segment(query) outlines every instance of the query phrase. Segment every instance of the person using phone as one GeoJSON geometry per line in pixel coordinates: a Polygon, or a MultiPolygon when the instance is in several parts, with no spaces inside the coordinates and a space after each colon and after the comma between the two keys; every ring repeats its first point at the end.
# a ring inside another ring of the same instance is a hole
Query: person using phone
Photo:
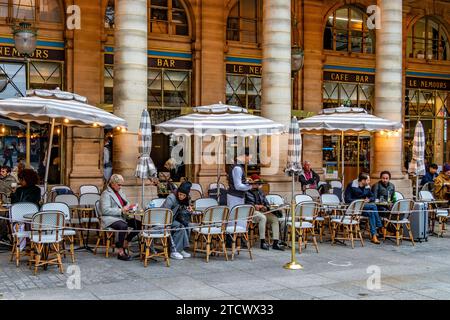
{"type": "Polygon", "coordinates": [[[115,230],[120,230],[121,232],[116,233],[116,248],[118,251],[118,260],[128,261],[132,259],[126,252],[128,248],[128,244],[138,233],[141,228],[141,222],[136,219],[128,217],[125,213],[128,213],[132,207],[126,196],[121,189],[124,182],[124,178],[121,175],[113,174],[110,179],[106,190],[102,193],[100,201],[100,209],[102,217],[102,229],[111,228],[115,230]],[[127,235],[127,231],[129,227],[134,230],[127,235]]]}
{"type": "Polygon", "coordinates": [[[191,215],[193,211],[192,207],[190,205],[190,201],[189,194],[192,186],[191,182],[186,181],[182,183],[175,192],[170,194],[162,205],[162,208],[166,208],[172,210],[173,214],[173,221],[171,227],[173,230],[171,234],[171,238],[172,244],[170,257],[174,259],[181,260],[185,258],[188,258],[192,255],[185,251],[189,246],[189,236],[190,230],[188,229],[191,219],[191,215]]]}

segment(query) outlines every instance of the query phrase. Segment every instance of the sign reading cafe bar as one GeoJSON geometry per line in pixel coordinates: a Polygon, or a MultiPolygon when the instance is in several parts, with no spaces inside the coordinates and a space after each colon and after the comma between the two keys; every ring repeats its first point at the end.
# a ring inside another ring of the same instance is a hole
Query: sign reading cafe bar
{"type": "Polygon", "coordinates": [[[364,74],[350,73],[342,72],[328,71],[324,71],[324,81],[344,82],[359,83],[375,83],[375,75],[373,74],[364,74]]]}

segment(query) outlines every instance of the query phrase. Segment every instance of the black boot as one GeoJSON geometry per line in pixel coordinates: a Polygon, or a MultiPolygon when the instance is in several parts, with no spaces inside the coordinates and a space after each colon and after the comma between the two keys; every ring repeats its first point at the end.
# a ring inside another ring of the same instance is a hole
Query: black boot
{"type": "Polygon", "coordinates": [[[264,239],[261,239],[261,243],[260,248],[264,250],[269,250],[269,246],[265,241],[264,239]]]}
{"type": "Polygon", "coordinates": [[[283,251],[285,250],[283,246],[284,245],[279,244],[279,241],[278,240],[274,240],[272,247],[275,250],[283,251]]]}

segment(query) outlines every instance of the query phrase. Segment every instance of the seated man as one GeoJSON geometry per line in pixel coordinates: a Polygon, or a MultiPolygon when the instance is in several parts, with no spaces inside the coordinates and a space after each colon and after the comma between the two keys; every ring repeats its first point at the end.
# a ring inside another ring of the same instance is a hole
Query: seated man
{"type": "Polygon", "coordinates": [[[433,164],[430,165],[426,173],[422,178],[420,184],[421,188],[422,187],[427,183],[433,183],[435,179],[438,175],[437,173],[438,169],[438,165],[433,163],[433,164]]]}
{"type": "Polygon", "coordinates": [[[11,174],[11,168],[7,166],[2,166],[0,170],[0,192],[5,194],[6,195],[10,195],[13,191],[14,187],[17,187],[17,182],[16,178],[12,175],[11,174]]]}
{"type": "Polygon", "coordinates": [[[318,185],[320,181],[320,178],[318,174],[314,172],[311,168],[311,164],[309,161],[305,161],[303,165],[303,172],[299,177],[300,182],[302,186],[302,190],[311,189],[318,189],[318,185]]]}
{"type": "Polygon", "coordinates": [[[269,203],[264,194],[260,188],[263,183],[259,176],[256,174],[252,175],[250,180],[251,190],[247,191],[245,195],[245,204],[249,204],[255,206],[255,211],[253,219],[253,223],[258,223],[259,227],[259,233],[261,244],[261,249],[265,250],[269,250],[269,245],[265,241],[266,223],[270,223],[272,230],[274,242],[272,248],[275,250],[279,250],[284,251],[284,247],[279,244],[279,222],[275,212],[271,213],[263,214],[270,209],[269,203]]]}
{"type": "Polygon", "coordinates": [[[375,199],[379,199],[382,202],[394,202],[395,196],[395,187],[390,181],[391,177],[391,173],[388,171],[383,171],[380,175],[380,181],[373,185],[372,190],[375,199]]]}
{"type": "MultiPolygon", "coordinates": [[[[345,202],[350,203],[354,201],[363,199],[366,203],[363,208],[363,211],[362,215],[369,218],[369,222],[371,237],[371,242],[375,244],[380,244],[380,243],[377,237],[377,228],[382,228],[383,226],[381,220],[379,216],[377,206],[373,203],[369,203],[375,201],[375,198],[370,188],[370,176],[366,173],[360,173],[358,179],[353,181],[354,182],[349,183],[345,191],[345,202]]],[[[382,234],[381,229],[379,234],[382,234]]]]}
{"type": "Polygon", "coordinates": [[[434,195],[436,200],[448,200],[450,205],[450,164],[445,164],[442,171],[439,175],[435,180],[435,184],[434,195]]]}

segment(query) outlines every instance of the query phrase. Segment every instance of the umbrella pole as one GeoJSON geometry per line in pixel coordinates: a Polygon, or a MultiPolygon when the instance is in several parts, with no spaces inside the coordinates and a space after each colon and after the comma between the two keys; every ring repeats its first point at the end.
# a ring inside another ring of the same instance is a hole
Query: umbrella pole
{"type": "Polygon", "coordinates": [[[30,168],[30,155],[31,151],[30,134],[31,129],[30,122],[27,122],[26,133],[26,168],[30,168]]]}
{"type": "Polygon", "coordinates": [[[345,163],[344,157],[345,153],[344,152],[344,131],[342,131],[341,134],[341,156],[342,174],[342,187],[344,190],[345,186],[345,166],[344,161],[345,163]]]}
{"type": "Polygon", "coordinates": [[[217,177],[216,181],[217,193],[217,202],[220,203],[220,184],[219,186],[220,180],[220,153],[222,144],[221,143],[221,137],[218,137],[219,140],[218,141],[219,143],[217,151],[217,177]]]}
{"type": "Polygon", "coordinates": [[[291,262],[288,263],[284,265],[284,268],[287,269],[292,270],[296,270],[303,269],[303,266],[296,261],[295,250],[295,208],[296,206],[294,194],[295,194],[295,174],[293,170],[292,172],[292,180],[291,201],[290,211],[291,215],[291,262]]]}
{"type": "Polygon", "coordinates": [[[48,182],[48,178],[50,162],[52,146],[53,137],[54,133],[55,119],[52,119],[50,133],[48,144],[47,158],[45,171],[44,186],[44,203],[47,203],[47,196],[48,182]]]}
{"type": "Polygon", "coordinates": [[[144,178],[140,179],[142,180],[142,196],[141,209],[145,209],[144,204],[144,197],[145,187],[144,178]]]}
{"type": "Polygon", "coordinates": [[[358,149],[357,154],[357,174],[359,177],[360,169],[360,139],[359,134],[358,132],[357,139],[357,151],[358,149]]]}

